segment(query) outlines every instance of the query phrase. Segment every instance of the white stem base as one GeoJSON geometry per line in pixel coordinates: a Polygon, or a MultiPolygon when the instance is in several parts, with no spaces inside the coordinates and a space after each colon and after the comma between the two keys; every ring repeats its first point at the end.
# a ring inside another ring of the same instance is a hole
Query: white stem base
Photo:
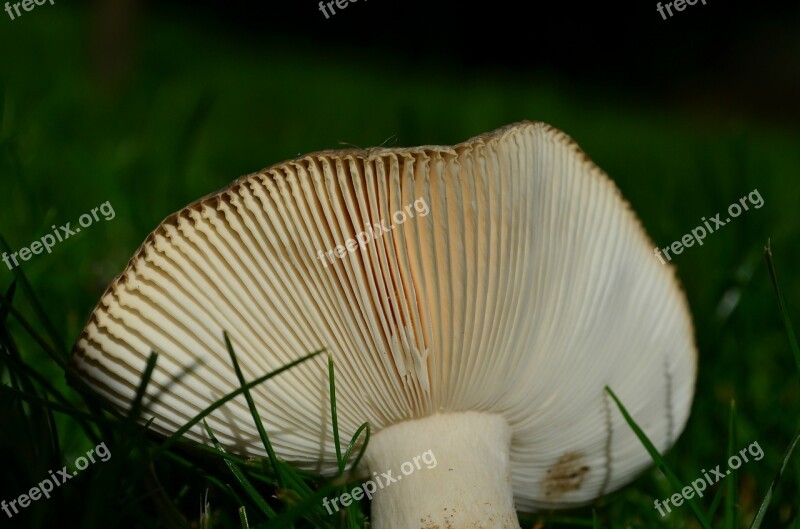
{"type": "Polygon", "coordinates": [[[474,411],[437,415],[396,424],[381,431],[369,440],[365,459],[373,484],[381,487],[373,495],[371,521],[374,529],[418,529],[422,528],[461,529],[520,529],[514,505],[509,468],[510,429],[504,417],[474,411]]]}

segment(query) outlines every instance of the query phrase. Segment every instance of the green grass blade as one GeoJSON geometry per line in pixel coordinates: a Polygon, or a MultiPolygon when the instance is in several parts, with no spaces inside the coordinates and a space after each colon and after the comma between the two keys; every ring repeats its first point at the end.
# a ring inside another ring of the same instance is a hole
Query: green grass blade
{"type": "Polygon", "coordinates": [[[759,529],[762,523],[774,492],[778,485],[782,475],[800,439],[800,432],[798,432],[787,449],[783,458],[782,463],[777,472],[754,519],[751,529],[759,529]]]}
{"type": "Polygon", "coordinates": [[[67,369],[67,362],[65,358],[59,355],[47,341],[42,338],[39,334],[20,312],[11,305],[7,303],[4,297],[0,295],[0,306],[9,312],[36,343],[63,369],[67,369]]]}
{"type": "MultiPolygon", "coordinates": [[[[137,422],[141,417],[143,400],[148,386],[157,363],[158,355],[155,351],[151,351],[142,376],[137,387],[134,399],[127,416],[121,424],[125,433],[125,440],[121,445],[118,451],[125,455],[129,454],[145,436],[150,424],[154,421],[155,417],[150,417],[141,428],[137,426],[137,422]]],[[[135,470],[131,475],[138,476],[142,476],[146,470],[142,467],[135,470]]]]}
{"type": "Polygon", "coordinates": [[[721,500],[723,496],[724,487],[718,487],[711,504],[711,506],[708,511],[707,516],[708,520],[713,520],[716,514],[717,509],[721,503],[721,500]]]}
{"type": "Polygon", "coordinates": [[[773,263],[770,243],[769,240],[767,245],[764,249],[764,254],[771,281],[776,294],[790,346],[794,356],[798,373],[800,373],[800,347],[785,305],[781,293],[773,263]]]}
{"type": "MultiPolygon", "coordinates": [[[[62,362],[66,363],[69,355],[60,336],[55,327],[47,316],[48,315],[39,301],[26,277],[19,266],[11,270],[15,277],[18,281],[25,295],[50,338],[55,350],[60,352],[62,362]]],[[[11,253],[11,249],[3,237],[0,234],[0,250],[11,253]]]]}
{"type": "MultiPolygon", "coordinates": [[[[25,377],[36,383],[45,393],[50,395],[61,404],[67,406],[71,405],[70,401],[57,389],[52,385],[50,381],[22,360],[19,356],[18,351],[9,345],[10,352],[14,352],[7,357],[9,364],[9,368],[13,368],[14,373],[25,377]]],[[[7,338],[7,335],[2,338],[7,338]]]]}
{"type": "MultiPolygon", "coordinates": [[[[260,510],[264,514],[269,518],[273,518],[277,515],[275,512],[258,492],[249,480],[239,468],[236,464],[227,459],[224,459],[225,463],[234,475],[239,483],[251,499],[260,510]]],[[[204,426],[209,436],[217,451],[221,454],[226,454],[227,452],[215,436],[212,429],[204,419],[204,426]]]]}
{"type": "MultiPolygon", "coordinates": [[[[57,403],[61,405],[66,409],[72,408],[77,410],[71,402],[42,375],[33,369],[28,364],[17,359],[10,360],[14,365],[14,369],[18,372],[23,372],[43,390],[44,394],[53,397],[57,403]]],[[[86,436],[96,444],[101,443],[101,438],[92,426],[98,422],[95,418],[103,416],[99,413],[95,413],[86,415],[76,413],[71,415],[81,427],[86,436]]]]}
{"type": "MultiPolygon", "coordinates": [[[[19,366],[24,365],[19,351],[7,326],[7,317],[9,312],[4,306],[0,311],[0,353],[4,353],[2,359],[5,363],[5,368],[8,372],[8,376],[12,389],[39,397],[40,393],[24,369],[18,369],[19,366]]],[[[14,399],[17,416],[21,419],[26,436],[30,443],[35,443],[36,439],[42,439],[40,428],[41,424],[34,416],[42,409],[38,406],[28,412],[25,408],[24,399],[14,399]]],[[[7,291],[5,297],[6,304],[11,307],[16,289],[16,280],[14,280],[7,291]]]]}
{"type": "Polygon", "coordinates": [[[6,91],[5,84],[1,78],[0,80],[0,131],[2,131],[4,120],[5,115],[4,113],[5,109],[6,91]]]}
{"type": "Polygon", "coordinates": [[[16,292],[16,280],[13,280],[6,292],[4,299],[5,303],[0,307],[0,325],[5,325],[9,312],[7,308],[13,304],[13,299],[16,292]]]}
{"type": "Polygon", "coordinates": [[[318,513],[323,509],[322,502],[324,498],[337,491],[339,486],[335,484],[326,484],[311,495],[307,496],[300,502],[294,505],[266,524],[266,529],[283,529],[285,528],[301,517],[306,517],[311,519],[315,527],[332,527],[331,522],[318,513]]]}
{"type": "Polygon", "coordinates": [[[239,508],[239,516],[242,529],[249,529],[249,525],[247,517],[246,510],[244,506],[243,506],[239,508]]]}
{"type": "Polygon", "coordinates": [[[129,411],[128,418],[129,425],[134,426],[142,411],[142,403],[146,393],[146,389],[151,379],[153,373],[156,366],[158,355],[155,351],[151,351],[142,376],[137,389],[133,402],[129,411]]]}
{"type": "Polygon", "coordinates": [[[592,510],[593,525],[593,529],[600,529],[600,522],[597,513],[595,509],[592,510]]]}
{"type": "Polygon", "coordinates": [[[333,435],[338,466],[340,475],[344,473],[345,469],[345,463],[342,456],[340,442],[336,409],[336,404],[335,387],[333,358],[330,354],[328,357],[329,385],[331,411],[333,435]]]}
{"type": "Polygon", "coordinates": [[[245,390],[249,390],[278,375],[322,353],[325,350],[320,350],[308,354],[273,371],[255,379],[252,381],[229,393],[206,408],[193,418],[164,441],[156,451],[157,456],[161,454],[167,450],[183,436],[186,432],[199,423],[206,417],[231,400],[242,394],[245,390]]]}
{"type": "Polygon", "coordinates": [[[370,437],[370,426],[368,422],[364,422],[355,432],[349,444],[344,457],[345,464],[350,459],[351,453],[362,431],[366,431],[364,442],[361,447],[357,456],[351,467],[351,469],[355,470],[362,459],[368,444],[370,437]]]}
{"type": "Polygon", "coordinates": [[[276,475],[278,486],[283,489],[286,485],[286,480],[283,475],[282,468],[274,451],[262,422],[257,408],[250,392],[249,388],[247,388],[245,379],[240,367],[227,332],[223,333],[225,343],[232,361],[235,372],[240,385],[243,389],[243,393],[255,423],[261,439],[267,452],[271,467],[276,475]]]}
{"type": "MultiPolygon", "coordinates": [[[[737,516],[736,507],[736,494],[737,472],[732,472],[727,479],[726,487],[727,491],[725,504],[724,517],[724,529],[735,529],[737,516]]],[[[735,453],[736,434],[735,425],[736,410],[735,401],[731,399],[729,418],[729,434],[727,455],[729,460],[735,453]]]]}
{"type": "MultiPolygon", "coordinates": [[[[203,479],[205,479],[225,492],[233,499],[236,504],[240,505],[244,505],[244,499],[228,484],[222,481],[213,475],[200,470],[196,465],[178,454],[174,452],[168,452],[165,457],[170,459],[188,471],[196,472],[201,474],[203,479]]],[[[231,454],[221,454],[212,447],[208,447],[211,452],[219,457],[226,458],[231,456],[231,454]]]]}
{"type": "MultiPolygon", "coordinates": [[[[626,421],[634,432],[650,455],[653,460],[665,475],[676,491],[680,491],[684,486],[677,477],[667,465],[663,458],[656,447],[652,443],[641,428],[635,422],[621,402],[610,388],[606,385],[605,389],[615,402],[626,421]]],[[[694,497],[686,500],[698,521],[704,529],[711,529],[711,525],[697,503],[694,497]]]]}
{"type": "Polygon", "coordinates": [[[108,426],[115,426],[113,423],[102,417],[98,417],[90,413],[80,411],[70,406],[66,406],[52,401],[46,398],[36,395],[32,395],[22,391],[0,384],[0,392],[8,394],[25,400],[29,402],[38,404],[52,411],[68,415],[74,418],[81,418],[85,420],[99,423],[103,423],[108,426]]]}
{"type": "MultiPolygon", "coordinates": [[[[249,468],[253,468],[248,459],[228,452],[222,454],[214,446],[208,446],[198,443],[192,444],[192,450],[195,450],[206,453],[219,458],[224,459],[238,465],[245,466],[249,468]]],[[[273,483],[262,475],[260,480],[266,483],[273,483]]],[[[253,477],[259,477],[258,475],[253,477]]]]}
{"type": "MultiPolygon", "coordinates": [[[[329,381],[329,387],[331,408],[332,426],[338,466],[338,476],[344,475],[346,468],[346,464],[354,447],[358,437],[367,424],[367,439],[369,435],[368,423],[364,423],[356,432],[352,437],[345,455],[342,455],[337,416],[336,403],[334,365],[332,356],[329,355],[328,359],[329,381]]],[[[358,529],[356,519],[359,512],[359,507],[357,502],[353,502],[346,508],[344,524],[349,529],[358,529]]],[[[364,445],[358,456],[357,461],[363,456],[365,445],[364,445]]],[[[344,487],[339,491],[344,492],[344,487]]]]}

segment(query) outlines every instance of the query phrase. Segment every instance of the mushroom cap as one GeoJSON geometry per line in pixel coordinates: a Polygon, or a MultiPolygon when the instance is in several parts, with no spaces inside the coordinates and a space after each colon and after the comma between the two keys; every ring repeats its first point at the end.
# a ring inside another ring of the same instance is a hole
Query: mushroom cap
{"type": "MultiPolygon", "coordinates": [[[[151,350],[160,356],[144,400],[155,431],[168,435],[238,385],[223,338],[227,331],[248,381],[324,347],[335,360],[338,426],[344,440],[367,420],[375,432],[399,422],[440,413],[475,411],[502,415],[511,427],[510,465],[516,504],[520,510],[578,505],[623,486],[650,464],[650,458],[603,389],[608,384],[661,452],[672,446],[687,420],[694,391],[697,358],[688,306],[670,265],[661,265],[638,219],[611,180],[563,133],[544,123],[521,122],[454,146],[328,151],[309,154],[244,177],[166,218],[150,235],[101,298],[74,348],[73,367],[93,388],[121,409],[129,408],[151,350]],[[363,231],[365,243],[346,246],[363,231]]],[[[276,453],[289,462],[326,474],[336,472],[326,360],[320,355],[252,390],[276,453]]],[[[238,454],[262,456],[265,452],[244,399],[238,397],[207,419],[222,444],[238,454]]],[[[206,432],[198,424],[185,437],[207,444],[206,432]]]]}

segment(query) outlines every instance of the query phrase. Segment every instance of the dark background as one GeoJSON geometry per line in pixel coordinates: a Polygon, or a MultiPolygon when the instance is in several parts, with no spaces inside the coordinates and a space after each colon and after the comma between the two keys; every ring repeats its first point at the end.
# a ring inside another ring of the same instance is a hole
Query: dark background
{"type": "Polygon", "coordinates": [[[198,19],[212,31],[226,28],[258,41],[286,41],[312,52],[334,57],[345,50],[366,54],[375,65],[401,63],[411,72],[420,65],[470,77],[477,67],[554,76],[564,82],[564,90],[578,82],[620,97],[634,96],[663,104],[680,104],[721,119],[732,111],[793,126],[800,123],[800,8],[797,2],[709,0],[704,7],[700,1],[664,21],[654,1],[530,2],[402,2],[395,0],[359,0],[327,20],[312,0],[276,2],[256,8],[246,1],[218,2],[203,0],[196,2],[165,2],[173,10],[198,19]]]}

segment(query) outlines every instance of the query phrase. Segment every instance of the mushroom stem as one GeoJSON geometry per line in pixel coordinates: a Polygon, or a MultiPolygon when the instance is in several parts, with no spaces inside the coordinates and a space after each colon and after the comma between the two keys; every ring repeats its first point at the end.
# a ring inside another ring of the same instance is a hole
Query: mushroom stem
{"type": "MultiPolygon", "coordinates": [[[[435,528],[472,529],[482,528],[520,529],[514,505],[509,466],[510,427],[501,415],[475,412],[459,412],[432,416],[399,423],[380,431],[370,441],[364,459],[371,474],[370,479],[377,488],[372,501],[372,526],[376,529],[406,529],[435,528]]],[[[367,481],[363,486],[365,491],[374,487],[367,481]]]]}

